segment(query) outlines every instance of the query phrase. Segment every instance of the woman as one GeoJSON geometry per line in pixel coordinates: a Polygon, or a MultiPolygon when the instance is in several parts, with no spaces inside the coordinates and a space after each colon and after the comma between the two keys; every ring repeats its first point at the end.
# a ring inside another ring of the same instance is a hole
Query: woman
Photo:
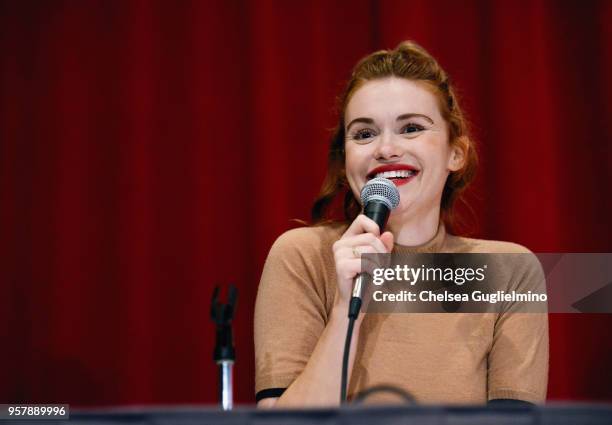
{"type": "MultiPolygon", "coordinates": [[[[286,232],[273,245],[265,265],[257,297],[255,317],[256,391],[259,406],[296,407],[337,405],[339,401],[341,362],[348,320],[347,313],[354,278],[360,271],[360,256],[365,253],[414,252],[483,252],[487,253],[530,252],[513,243],[470,239],[451,235],[446,231],[454,202],[473,177],[477,161],[474,146],[467,133],[465,120],[445,72],[425,50],[411,42],[403,42],[395,50],[375,52],[358,63],[342,97],[340,119],[330,147],[328,171],[320,196],[313,206],[313,220],[321,224],[286,232]],[[373,221],[360,214],[359,194],[366,182],[377,175],[392,179],[400,192],[400,204],[391,214],[385,232],[381,234],[373,221]],[[345,190],[345,222],[322,221],[333,199],[345,190]]],[[[546,315],[528,314],[361,314],[355,324],[349,367],[349,397],[375,385],[392,385],[412,394],[419,403],[480,403],[503,399],[542,402],[546,395],[548,367],[548,328],[546,315]]]]}

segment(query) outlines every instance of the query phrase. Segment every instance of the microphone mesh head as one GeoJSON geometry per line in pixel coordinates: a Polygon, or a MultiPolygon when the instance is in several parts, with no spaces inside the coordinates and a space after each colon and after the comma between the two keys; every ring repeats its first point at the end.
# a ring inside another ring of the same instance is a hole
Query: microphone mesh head
{"type": "Polygon", "coordinates": [[[374,201],[382,202],[391,210],[398,206],[400,200],[399,191],[393,182],[387,178],[378,177],[368,181],[361,191],[361,199],[364,206],[369,202],[374,201]]]}

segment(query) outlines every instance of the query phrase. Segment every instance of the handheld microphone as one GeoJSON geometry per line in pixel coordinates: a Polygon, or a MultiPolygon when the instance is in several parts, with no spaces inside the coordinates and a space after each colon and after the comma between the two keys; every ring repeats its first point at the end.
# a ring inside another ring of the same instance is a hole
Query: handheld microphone
{"type": "MultiPolygon", "coordinates": [[[[399,205],[400,198],[398,189],[393,182],[385,178],[374,178],[366,183],[361,192],[361,198],[364,209],[364,214],[377,223],[382,234],[391,211],[399,205]]],[[[362,302],[362,292],[368,273],[362,272],[355,279],[351,299],[349,304],[347,332],[343,354],[341,377],[340,402],[345,404],[347,397],[348,374],[349,356],[354,325],[360,311],[362,302]]]]}
{"type": "MultiPolygon", "coordinates": [[[[362,190],[360,195],[364,209],[364,214],[377,223],[382,234],[391,211],[399,205],[400,197],[398,189],[391,180],[379,177],[368,181],[362,190]]],[[[367,274],[361,272],[355,279],[352,293],[352,297],[361,300],[363,288],[367,274]]],[[[351,303],[352,308],[349,309],[349,317],[357,317],[360,307],[361,301],[357,309],[356,301],[351,303]]]]}

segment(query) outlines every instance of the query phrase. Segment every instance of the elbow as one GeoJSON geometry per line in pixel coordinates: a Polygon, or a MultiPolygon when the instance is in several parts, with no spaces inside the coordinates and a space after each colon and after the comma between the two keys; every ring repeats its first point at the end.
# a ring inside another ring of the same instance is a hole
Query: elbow
{"type": "Polygon", "coordinates": [[[277,405],[278,397],[268,397],[270,398],[265,398],[257,402],[256,407],[259,409],[273,408],[277,405]]]}

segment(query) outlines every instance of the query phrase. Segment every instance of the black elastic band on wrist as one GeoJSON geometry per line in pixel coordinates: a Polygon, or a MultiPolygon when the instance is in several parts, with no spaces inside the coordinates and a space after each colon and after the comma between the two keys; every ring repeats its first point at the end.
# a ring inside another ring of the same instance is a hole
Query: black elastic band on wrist
{"type": "Polygon", "coordinates": [[[279,397],[285,392],[286,388],[268,388],[270,389],[265,389],[260,391],[256,393],[255,398],[256,398],[256,402],[258,402],[263,399],[268,398],[272,398],[279,397]]]}

